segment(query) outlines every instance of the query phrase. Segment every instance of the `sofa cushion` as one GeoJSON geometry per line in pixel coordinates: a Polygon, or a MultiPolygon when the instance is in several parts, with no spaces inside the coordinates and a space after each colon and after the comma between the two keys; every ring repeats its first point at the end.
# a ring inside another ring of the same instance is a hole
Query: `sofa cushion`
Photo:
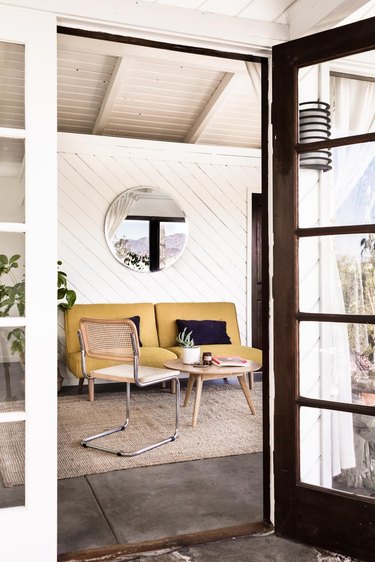
{"type": "MultiPolygon", "coordinates": [[[[226,344],[228,345],[222,344],[224,345],[204,345],[200,346],[201,353],[206,351],[210,351],[214,355],[219,355],[238,356],[242,357],[246,359],[252,360],[262,365],[262,351],[258,349],[240,345],[226,344]]],[[[176,354],[180,358],[182,355],[182,346],[174,346],[169,348],[169,350],[176,354]]]]}
{"type": "Polygon", "coordinates": [[[191,337],[194,341],[194,345],[213,344],[231,344],[231,341],[226,331],[226,322],[218,320],[190,320],[176,319],[178,333],[182,332],[185,328],[187,333],[192,332],[191,337]]]}
{"type": "Polygon", "coordinates": [[[176,319],[185,319],[204,320],[208,319],[215,320],[226,321],[226,331],[232,343],[240,345],[240,336],[237,319],[236,309],[234,303],[226,302],[196,302],[194,303],[159,303],[155,304],[156,319],[160,346],[166,348],[170,348],[176,345],[177,328],[176,319]]]}
{"type": "MultiPolygon", "coordinates": [[[[170,360],[176,359],[177,357],[175,353],[165,349],[157,347],[142,347],[140,350],[140,365],[157,368],[164,368],[164,362],[170,360]]],[[[81,355],[79,351],[71,354],[67,357],[68,367],[75,376],[79,378],[84,377],[81,368],[81,355]]],[[[115,361],[111,361],[100,359],[95,359],[88,357],[86,359],[86,366],[88,371],[100,369],[111,366],[121,364],[121,362],[115,361]]]]}
{"type": "Polygon", "coordinates": [[[67,356],[80,350],[77,332],[79,328],[79,322],[81,317],[105,319],[121,319],[136,316],[140,316],[140,337],[143,347],[158,347],[159,344],[155,318],[154,305],[150,303],[133,303],[119,304],[106,303],[102,304],[76,304],[69,310],[65,311],[64,317],[65,323],[66,350],[67,356]]]}

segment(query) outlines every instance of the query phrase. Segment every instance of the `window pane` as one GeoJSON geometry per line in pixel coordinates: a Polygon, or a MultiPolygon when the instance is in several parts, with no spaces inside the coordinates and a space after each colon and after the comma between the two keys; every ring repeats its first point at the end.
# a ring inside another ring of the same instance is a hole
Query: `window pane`
{"type": "Polygon", "coordinates": [[[310,227],[364,224],[375,224],[375,142],[340,147],[332,149],[332,169],[323,174],[316,170],[304,169],[300,163],[299,180],[299,227],[310,227]]]}
{"type": "Polygon", "coordinates": [[[25,86],[24,83],[24,72],[25,52],[23,45],[3,42],[0,42],[0,127],[21,128],[25,128],[24,93],[25,86]]]}
{"type": "Polygon", "coordinates": [[[184,222],[160,222],[160,270],[171,265],[176,261],[183,251],[185,247],[187,239],[187,224],[184,222]]]}
{"type": "Polygon", "coordinates": [[[25,327],[13,327],[11,328],[0,328],[0,405],[6,403],[8,410],[15,411],[24,411],[25,383],[25,327]]]}
{"type": "Polygon", "coordinates": [[[374,50],[329,61],[323,64],[300,68],[298,86],[300,117],[300,142],[317,141],[326,138],[334,138],[374,132],[375,128],[374,110],[375,106],[375,84],[372,79],[375,59],[374,50]],[[359,78],[354,78],[355,74],[359,78]]]}
{"type": "Polygon", "coordinates": [[[25,290],[24,271],[25,239],[24,234],[14,233],[0,232],[0,317],[13,317],[25,315],[25,290]]]}
{"type": "Polygon", "coordinates": [[[301,407],[300,412],[300,480],[304,483],[326,488],[339,490],[348,493],[364,496],[374,496],[375,490],[375,417],[315,408],[301,407]]]}
{"type": "MultiPolygon", "coordinates": [[[[5,423],[0,423],[0,508],[5,508],[25,505],[25,492],[24,488],[25,474],[25,422],[7,422],[5,423]]],[[[6,411],[7,404],[0,404],[0,412],[6,411]]]]}
{"type": "Polygon", "coordinates": [[[374,234],[360,234],[314,237],[303,238],[299,239],[299,306],[301,311],[309,312],[361,314],[375,315],[374,305],[375,285],[375,231],[374,234]]]}
{"type": "Polygon", "coordinates": [[[375,365],[374,361],[375,349],[375,324],[355,324],[320,322],[300,322],[299,358],[300,376],[300,395],[309,398],[329,400],[337,402],[362,404],[375,406],[375,365]]]}
{"type": "Polygon", "coordinates": [[[24,161],[25,149],[24,140],[20,139],[0,138],[0,196],[1,200],[0,211],[0,222],[24,222],[25,218],[24,201],[25,195],[24,172],[24,161]]]}

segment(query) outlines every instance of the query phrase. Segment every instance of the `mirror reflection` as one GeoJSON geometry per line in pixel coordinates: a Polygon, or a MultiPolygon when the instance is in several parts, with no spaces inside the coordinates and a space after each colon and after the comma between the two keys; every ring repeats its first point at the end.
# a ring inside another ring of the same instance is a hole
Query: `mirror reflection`
{"type": "Polygon", "coordinates": [[[114,257],[121,263],[130,269],[142,272],[155,272],[170,266],[180,257],[186,245],[188,230],[185,214],[175,201],[166,193],[160,189],[152,187],[137,187],[126,191],[117,197],[109,207],[105,220],[105,235],[107,243],[114,257]]]}

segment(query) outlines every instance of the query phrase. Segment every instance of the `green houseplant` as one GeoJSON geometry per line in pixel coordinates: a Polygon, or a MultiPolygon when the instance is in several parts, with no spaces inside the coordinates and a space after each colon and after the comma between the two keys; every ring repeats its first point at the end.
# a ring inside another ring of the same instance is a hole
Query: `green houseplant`
{"type": "Polygon", "coordinates": [[[182,347],[182,362],[185,364],[192,364],[200,361],[200,347],[196,346],[192,337],[192,331],[188,332],[186,326],[183,331],[178,334],[176,338],[177,343],[182,347]]]}
{"type": "MultiPolygon", "coordinates": [[[[64,312],[72,308],[76,300],[76,294],[74,290],[68,288],[67,274],[59,269],[62,264],[60,260],[57,263],[57,294],[58,306],[59,310],[64,312]]],[[[59,363],[58,364],[57,377],[57,381],[58,391],[62,390],[61,389],[64,378],[60,372],[59,363]]],[[[59,354],[58,359],[59,361],[59,354]]]]}
{"type": "Polygon", "coordinates": [[[67,278],[67,274],[59,269],[62,264],[60,260],[57,263],[58,267],[57,276],[57,294],[58,306],[59,310],[69,310],[74,304],[76,300],[76,294],[74,290],[68,288],[67,278]]]}
{"type": "MultiPolygon", "coordinates": [[[[8,258],[5,254],[0,254],[0,317],[7,317],[11,315],[12,311],[16,307],[19,317],[24,316],[25,308],[25,286],[24,273],[19,280],[15,272],[19,267],[19,260],[21,256],[16,254],[8,258]]],[[[7,335],[7,339],[10,343],[10,349],[12,354],[18,353],[21,365],[24,365],[25,339],[25,333],[23,328],[18,327],[9,331],[7,335]]]]}
{"type": "MultiPolygon", "coordinates": [[[[20,269],[19,261],[21,257],[18,253],[9,257],[2,254],[0,256],[0,317],[9,317],[16,308],[19,317],[23,317],[25,313],[25,281],[24,274],[17,276],[16,272],[20,269]]],[[[68,288],[67,274],[59,269],[63,262],[58,261],[57,284],[57,294],[58,306],[60,310],[67,310],[71,308],[76,300],[76,294],[74,290],[68,288]]],[[[25,332],[23,327],[16,327],[8,332],[7,339],[10,344],[10,350],[12,354],[18,354],[21,365],[24,366],[25,343],[25,332]]]]}

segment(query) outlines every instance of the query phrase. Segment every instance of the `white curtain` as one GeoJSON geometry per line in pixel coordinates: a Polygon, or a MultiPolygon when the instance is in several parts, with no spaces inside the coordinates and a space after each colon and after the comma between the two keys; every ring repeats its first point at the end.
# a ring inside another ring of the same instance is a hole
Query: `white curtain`
{"type": "Polygon", "coordinates": [[[375,88],[375,83],[362,80],[340,77],[331,77],[331,87],[335,100],[332,125],[333,129],[353,134],[364,134],[375,130],[375,108],[374,104],[375,88]]]}
{"type": "MultiPolygon", "coordinates": [[[[368,132],[374,130],[375,84],[363,81],[336,77],[331,80],[335,102],[333,114],[333,135],[337,137],[368,132]]],[[[331,221],[334,225],[336,215],[341,206],[351,194],[371,162],[375,155],[375,143],[367,143],[340,147],[334,151],[333,166],[333,181],[331,185],[334,194],[331,199],[332,213],[331,221]]],[[[351,359],[347,324],[331,324],[324,338],[330,340],[334,351],[329,362],[331,381],[331,399],[344,402],[352,402],[351,359]]],[[[356,463],[354,451],[353,418],[351,414],[333,411],[331,420],[332,456],[332,476],[340,474],[343,469],[355,467],[356,463]]],[[[328,301],[333,312],[345,313],[345,308],[336,253],[333,240],[329,240],[331,257],[328,264],[330,270],[328,290],[329,294],[328,301]]],[[[375,190],[373,185],[368,185],[364,193],[360,194],[368,200],[363,201],[356,217],[356,223],[371,223],[370,213],[375,201],[375,190]]],[[[363,296],[353,293],[353,297],[358,307],[357,313],[364,313],[361,304],[363,296]]],[[[360,247],[358,244],[358,255],[354,258],[357,262],[358,279],[361,279],[360,272],[361,262],[360,247]]]]}
{"type": "Polygon", "coordinates": [[[129,213],[131,207],[136,198],[136,194],[132,191],[128,191],[120,195],[111,205],[106,217],[105,225],[107,238],[110,242],[117,230],[117,229],[124,220],[129,213]]]}
{"type": "MultiPolygon", "coordinates": [[[[334,77],[332,81],[335,98],[335,103],[333,115],[333,131],[335,136],[342,136],[367,133],[375,130],[375,83],[359,80],[334,77]]],[[[375,155],[375,143],[367,143],[341,147],[335,151],[334,168],[334,191],[335,199],[334,212],[338,209],[354,188],[375,155]]],[[[375,190],[372,184],[368,190],[367,196],[375,200],[375,190]]],[[[364,216],[363,222],[370,222],[370,218],[366,221],[364,216]]],[[[371,206],[366,208],[370,210],[371,206]]]]}

